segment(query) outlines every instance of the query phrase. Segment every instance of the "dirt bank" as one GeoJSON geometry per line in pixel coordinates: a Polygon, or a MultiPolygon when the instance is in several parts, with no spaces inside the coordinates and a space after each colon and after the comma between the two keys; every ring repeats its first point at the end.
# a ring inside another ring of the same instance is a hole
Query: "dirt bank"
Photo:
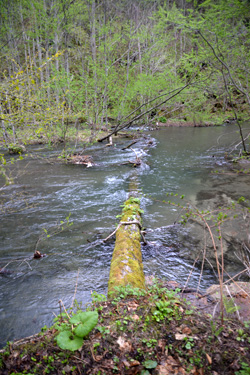
{"type": "Polygon", "coordinates": [[[88,309],[97,309],[99,316],[99,323],[84,341],[82,346],[79,350],[72,352],[60,349],[56,344],[54,338],[63,327],[67,320],[65,314],[54,327],[40,334],[16,343],[10,343],[0,354],[0,371],[1,375],[14,374],[95,374],[158,375],[191,374],[198,375],[247,374],[244,369],[250,370],[250,331],[249,326],[229,317],[224,321],[213,319],[203,312],[202,306],[195,308],[189,305],[172,290],[154,280],[145,291],[129,288],[120,288],[115,297],[107,300],[102,296],[94,295],[93,304],[88,309]]]}

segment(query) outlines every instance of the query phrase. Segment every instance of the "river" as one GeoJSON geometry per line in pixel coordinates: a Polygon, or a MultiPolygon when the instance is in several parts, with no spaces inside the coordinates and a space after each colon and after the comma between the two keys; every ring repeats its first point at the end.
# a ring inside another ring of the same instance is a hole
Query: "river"
{"type": "MultiPolygon", "coordinates": [[[[136,169],[123,163],[136,157],[131,148],[121,150],[132,141],[128,139],[114,140],[114,147],[106,147],[102,144],[96,144],[88,147],[83,153],[92,155],[96,165],[90,169],[80,165],[67,165],[58,162],[53,163],[51,157],[59,151],[38,146],[29,146],[30,155],[13,166],[13,175],[17,176],[15,183],[1,190],[0,195],[2,211],[0,233],[1,242],[0,257],[0,268],[8,264],[9,274],[0,274],[0,347],[10,340],[17,339],[36,333],[44,326],[52,323],[55,314],[59,313],[59,300],[61,299],[66,307],[70,306],[74,297],[83,305],[91,301],[91,290],[106,294],[110,263],[114,246],[114,239],[103,244],[100,240],[111,234],[119,220],[115,217],[121,213],[121,206],[128,196],[130,176],[137,174],[142,194],[141,206],[144,211],[143,224],[147,229],[146,237],[149,243],[142,247],[143,261],[145,274],[176,281],[183,285],[193,265],[191,254],[194,239],[187,228],[175,223],[180,219],[180,213],[176,208],[165,203],[167,192],[185,194],[186,200],[197,204],[197,200],[205,202],[207,190],[215,195],[220,189],[237,198],[243,195],[249,199],[249,174],[241,182],[238,176],[217,175],[212,173],[215,169],[221,171],[228,168],[229,163],[225,158],[225,152],[232,151],[234,143],[240,142],[235,124],[212,128],[168,128],[149,132],[146,138],[131,147],[136,151],[143,154],[143,167],[136,169]],[[40,259],[31,259],[36,248],[47,256],[40,259]],[[70,213],[69,226],[63,224],[64,230],[60,231],[60,224],[70,213]],[[156,140],[153,146],[147,141],[152,138],[156,140]],[[45,233],[51,236],[46,238],[45,233]]],[[[202,291],[216,281],[214,274],[207,265],[203,272],[200,287],[202,291]]],[[[200,267],[197,263],[189,280],[189,286],[196,287],[200,276],[200,267]]],[[[245,135],[249,130],[249,124],[245,124],[245,135]]]]}

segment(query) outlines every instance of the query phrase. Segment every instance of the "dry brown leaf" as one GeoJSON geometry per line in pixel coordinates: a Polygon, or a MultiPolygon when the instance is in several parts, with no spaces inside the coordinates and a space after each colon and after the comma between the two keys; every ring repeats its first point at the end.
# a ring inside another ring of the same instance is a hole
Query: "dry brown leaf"
{"type": "Polygon", "coordinates": [[[185,334],[176,333],[175,335],[175,339],[178,340],[183,340],[188,337],[187,336],[186,334],[185,334]]]}
{"type": "Polygon", "coordinates": [[[112,359],[106,359],[108,360],[104,360],[100,365],[100,367],[108,369],[113,369],[114,367],[114,363],[112,359]]]}
{"type": "Polygon", "coordinates": [[[166,345],[166,340],[160,339],[158,341],[158,347],[162,350],[162,354],[164,352],[166,345]]]}
{"type": "Polygon", "coordinates": [[[176,333],[175,335],[175,339],[178,340],[184,340],[186,338],[197,340],[200,339],[196,336],[187,336],[186,334],[182,334],[176,333]]]}
{"type": "Polygon", "coordinates": [[[158,365],[156,368],[157,374],[160,375],[186,375],[186,374],[185,370],[181,367],[179,365],[174,359],[172,356],[169,356],[166,363],[161,365],[158,365]]]}
{"type": "Polygon", "coordinates": [[[179,365],[175,359],[171,356],[168,356],[167,360],[167,364],[171,365],[172,366],[179,367],[179,365]]]}
{"type": "Polygon", "coordinates": [[[170,371],[169,373],[169,368],[168,368],[163,365],[158,365],[156,368],[157,374],[162,375],[171,375],[170,371]]]}
{"type": "Polygon", "coordinates": [[[125,367],[130,368],[130,362],[128,360],[124,359],[122,361],[125,366],[125,367]]]}
{"type": "Polygon", "coordinates": [[[13,351],[12,354],[14,358],[16,358],[20,355],[20,351],[13,351]]]}
{"type": "Polygon", "coordinates": [[[140,362],[136,360],[130,361],[126,360],[128,359],[123,359],[122,361],[124,365],[128,368],[140,365],[140,362]]]}
{"type": "Polygon", "coordinates": [[[192,332],[190,328],[186,326],[186,328],[185,326],[182,330],[182,333],[188,335],[192,334],[192,332]]]}
{"type": "Polygon", "coordinates": [[[131,343],[127,341],[121,336],[120,335],[117,341],[117,342],[119,346],[122,351],[129,352],[132,348],[132,347],[131,343]]]}
{"type": "Polygon", "coordinates": [[[138,304],[134,302],[130,302],[127,307],[128,311],[131,312],[129,311],[134,311],[138,308],[138,304]]]}
{"type": "Polygon", "coordinates": [[[140,362],[136,360],[134,360],[130,362],[130,366],[132,367],[140,365],[140,362]]]}
{"type": "Polygon", "coordinates": [[[137,315],[132,315],[131,318],[132,320],[136,321],[140,320],[140,317],[137,315]]]}
{"type": "Polygon", "coordinates": [[[211,366],[212,363],[212,359],[206,352],[206,357],[208,361],[208,362],[211,366]]]}

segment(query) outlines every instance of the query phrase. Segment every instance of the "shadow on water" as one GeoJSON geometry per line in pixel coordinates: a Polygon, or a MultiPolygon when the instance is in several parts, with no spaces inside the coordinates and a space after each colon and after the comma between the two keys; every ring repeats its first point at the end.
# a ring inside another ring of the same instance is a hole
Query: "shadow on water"
{"type": "MultiPolygon", "coordinates": [[[[61,163],[50,164],[43,159],[29,157],[14,166],[21,172],[14,185],[5,188],[1,191],[0,202],[2,209],[0,233],[1,244],[0,257],[0,268],[9,263],[7,269],[9,273],[1,274],[0,297],[0,345],[2,346],[8,341],[33,334],[45,325],[51,325],[54,315],[59,313],[58,301],[62,299],[65,306],[70,307],[77,286],[75,298],[85,304],[91,300],[91,291],[106,293],[111,259],[114,246],[114,239],[104,243],[100,240],[105,238],[115,229],[121,209],[120,205],[127,199],[129,180],[133,167],[122,164],[136,156],[131,149],[122,150],[130,141],[118,140],[113,148],[93,145],[85,153],[92,155],[96,165],[92,168],[87,168],[80,165],[65,165],[61,163]],[[69,214],[73,225],[48,238],[44,237],[45,230],[50,235],[69,214]],[[31,258],[36,247],[41,253],[45,253],[46,257],[36,260],[31,258]],[[41,235],[46,239],[37,242],[41,235]]],[[[191,253],[195,237],[183,244],[180,233],[189,236],[188,230],[177,224],[180,213],[174,208],[163,203],[167,192],[185,194],[189,201],[196,202],[196,198],[205,200],[219,189],[214,185],[220,181],[210,173],[213,168],[222,168],[226,165],[224,154],[235,138],[232,127],[214,128],[171,128],[150,133],[157,140],[157,146],[145,149],[145,141],[132,146],[139,153],[144,148],[143,167],[138,170],[141,189],[144,194],[142,198],[143,223],[147,229],[147,245],[142,246],[143,259],[145,274],[158,276],[184,284],[191,269],[193,273],[189,285],[196,287],[201,275],[199,265],[193,268],[193,262],[187,254],[191,253]]],[[[201,281],[201,290],[205,288],[216,280],[210,269],[205,269],[201,281]]],[[[55,151],[37,151],[34,146],[31,151],[36,155],[44,154],[49,158],[55,151]]]]}

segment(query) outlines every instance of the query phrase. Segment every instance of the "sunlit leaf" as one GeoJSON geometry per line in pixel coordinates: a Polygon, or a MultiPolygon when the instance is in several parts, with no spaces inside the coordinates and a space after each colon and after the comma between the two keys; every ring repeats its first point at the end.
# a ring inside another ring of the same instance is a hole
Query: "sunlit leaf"
{"type": "Polygon", "coordinates": [[[60,332],[58,336],[56,338],[57,343],[60,348],[66,350],[74,351],[78,349],[82,346],[83,342],[83,339],[77,336],[73,336],[71,331],[69,331],[65,330],[65,331],[60,332]]]}
{"type": "Polygon", "coordinates": [[[76,328],[74,330],[74,334],[80,337],[85,337],[96,325],[98,321],[98,315],[97,311],[90,311],[86,312],[81,312],[75,315],[70,319],[70,323],[77,324],[78,324],[76,328]]]}

